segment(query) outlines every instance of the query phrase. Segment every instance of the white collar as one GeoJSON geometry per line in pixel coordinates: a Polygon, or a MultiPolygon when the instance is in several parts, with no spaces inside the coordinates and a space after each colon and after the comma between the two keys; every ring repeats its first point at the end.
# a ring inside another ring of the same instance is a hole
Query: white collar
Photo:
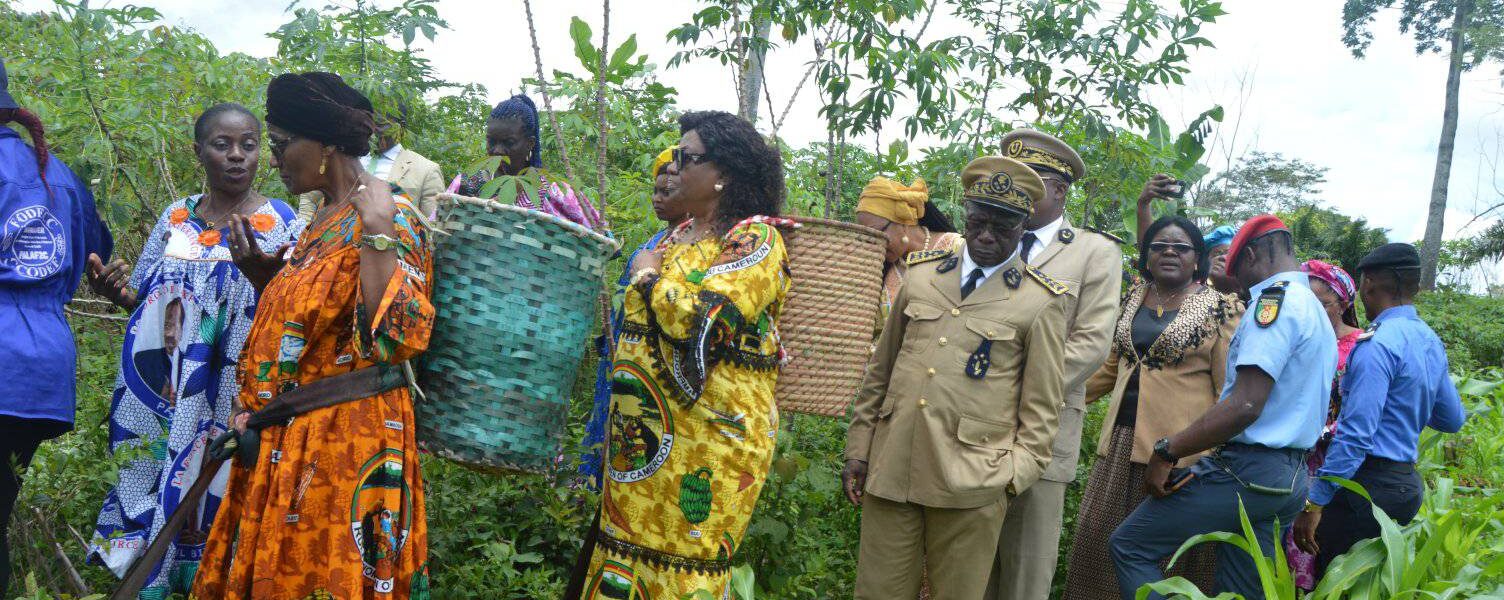
{"type": "Polygon", "coordinates": [[[1037,240],[1031,250],[1031,254],[1036,255],[1044,249],[1056,239],[1058,231],[1064,226],[1064,213],[1062,215],[1053,221],[1036,229],[1028,230],[1028,233],[1032,233],[1036,236],[1037,240]]]}
{"type": "Polygon", "coordinates": [[[981,268],[983,273],[983,280],[978,285],[990,278],[996,272],[1003,266],[1014,260],[1018,256],[1019,248],[1015,247],[1014,253],[1003,261],[990,267],[979,267],[972,259],[967,248],[961,254],[961,275],[963,284],[971,272],[977,268],[981,268]]]}
{"type": "Polygon", "coordinates": [[[383,152],[382,157],[389,161],[395,162],[396,158],[404,151],[402,144],[396,143],[384,153],[383,152]]]}

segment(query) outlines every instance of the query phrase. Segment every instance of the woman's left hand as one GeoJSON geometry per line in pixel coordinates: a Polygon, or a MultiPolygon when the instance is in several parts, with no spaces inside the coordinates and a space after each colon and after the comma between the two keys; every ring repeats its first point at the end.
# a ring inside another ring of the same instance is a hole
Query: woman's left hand
{"type": "Polygon", "coordinates": [[[663,250],[660,248],[654,248],[638,253],[630,268],[630,273],[634,274],[645,269],[651,269],[656,271],[661,268],[663,260],[663,250]]]}
{"type": "Polygon", "coordinates": [[[285,256],[292,243],[283,244],[272,253],[263,252],[255,240],[255,231],[250,219],[242,214],[231,215],[229,228],[230,238],[229,246],[233,262],[251,283],[258,293],[264,289],[267,284],[285,264],[285,256]]]}

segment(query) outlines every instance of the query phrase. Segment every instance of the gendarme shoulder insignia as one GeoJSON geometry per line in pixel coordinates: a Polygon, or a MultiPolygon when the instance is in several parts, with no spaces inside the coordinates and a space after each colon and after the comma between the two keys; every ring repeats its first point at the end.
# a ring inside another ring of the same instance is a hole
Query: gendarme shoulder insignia
{"type": "Polygon", "coordinates": [[[1272,284],[1263,290],[1258,299],[1255,308],[1255,323],[1261,327],[1268,327],[1276,321],[1279,315],[1288,282],[1282,281],[1272,284]]]}
{"type": "Polygon", "coordinates": [[[1104,230],[1090,226],[1084,226],[1083,228],[1108,238],[1110,240],[1120,245],[1126,245],[1127,242],[1115,235],[1104,230]]]}
{"type": "Polygon", "coordinates": [[[1022,280],[1022,276],[1017,268],[1010,268],[1003,273],[1004,282],[1010,289],[1017,289],[1020,285],[1022,280]]]}
{"type": "Polygon", "coordinates": [[[1356,342],[1362,342],[1372,338],[1376,333],[1380,325],[1380,322],[1371,322],[1363,332],[1357,337],[1356,342]]]}
{"type": "Polygon", "coordinates": [[[907,255],[905,259],[906,264],[913,265],[948,257],[954,254],[953,249],[939,249],[935,250],[928,250],[912,252],[907,255]]]}
{"type": "Polygon", "coordinates": [[[1054,295],[1060,295],[1066,293],[1069,289],[1067,285],[1056,280],[1050,277],[1032,265],[1026,265],[1025,270],[1030,276],[1041,284],[1054,295]]]}
{"type": "Polygon", "coordinates": [[[936,269],[937,273],[946,273],[956,268],[959,264],[959,258],[955,256],[950,256],[938,265],[936,269]]]}
{"type": "Polygon", "coordinates": [[[1076,236],[1074,231],[1067,227],[1062,227],[1057,234],[1057,238],[1063,243],[1068,244],[1074,241],[1076,236]]]}

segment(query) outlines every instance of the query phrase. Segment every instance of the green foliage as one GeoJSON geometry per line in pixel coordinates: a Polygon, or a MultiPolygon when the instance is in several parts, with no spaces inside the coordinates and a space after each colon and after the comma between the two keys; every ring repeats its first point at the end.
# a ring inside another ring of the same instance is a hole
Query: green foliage
{"type": "Polygon", "coordinates": [[[1320,186],[1326,182],[1325,173],[1329,169],[1297,159],[1287,159],[1280,154],[1254,151],[1235,165],[1207,182],[1194,196],[1193,204],[1216,224],[1239,223],[1257,214],[1276,212],[1292,212],[1305,207],[1319,205],[1320,186]]]}
{"type": "Polygon", "coordinates": [[[1290,229],[1298,258],[1302,260],[1318,259],[1341,266],[1356,277],[1356,267],[1364,256],[1373,249],[1388,242],[1385,230],[1368,227],[1366,219],[1349,217],[1333,210],[1313,205],[1306,205],[1277,213],[1290,229]]]}
{"type": "MultiPolygon", "coordinates": [[[[1488,60],[1497,60],[1504,56],[1504,44],[1500,43],[1504,25],[1504,4],[1496,0],[1407,0],[1401,3],[1399,25],[1400,32],[1414,34],[1416,54],[1439,53],[1443,51],[1442,45],[1449,40],[1456,25],[1456,14],[1459,3],[1465,3],[1467,15],[1463,32],[1465,44],[1464,68],[1472,68],[1488,60]]],[[[1396,0],[1346,0],[1343,7],[1344,43],[1356,57],[1363,57],[1374,39],[1371,27],[1377,13],[1394,7],[1396,0]]]]}
{"type": "Polygon", "coordinates": [[[1439,290],[1421,294],[1417,299],[1417,307],[1423,319],[1446,342],[1449,361],[1454,372],[1466,372],[1489,367],[1504,367],[1504,304],[1497,299],[1475,296],[1452,290],[1439,290]]]}

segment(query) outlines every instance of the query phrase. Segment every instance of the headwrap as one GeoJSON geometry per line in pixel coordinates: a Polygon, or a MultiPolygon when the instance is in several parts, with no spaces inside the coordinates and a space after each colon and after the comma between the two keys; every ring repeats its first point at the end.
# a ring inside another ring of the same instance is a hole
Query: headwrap
{"type": "Polygon", "coordinates": [[[529,166],[536,168],[542,168],[540,132],[538,114],[534,103],[526,94],[518,94],[497,104],[489,114],[489,118],[498,120],[517,119],[523,122],[525,133],[533,139],[533,148],[529,158],[529,166]]]}
{"type": "Polygon", "coordinates": [[[674,147],[670,147],[661,152],[655,159],[649,173],[650,177],[655,178],[663,168],[672,161],[673,155],[674,147]]]}
{"type": "Polygon", "coordinates": [[[1215,228],[1204,236],[1205,246],[1209,251],[1216,247],[1230,244],[1236,234],[1236,230],[1232,226],[1226,225],[1222,225],[1215,228]]]}
{"type": "Polygon", "coordinates": [[[862,189],[856,212],[866,212],[895,223],[910,226],[917,225],[925,212],[925,204],[929,197],[928,187],[923,179],[916,180],[912,185],[907,186],[879,175],[872,180],[862,189]]]}
{"type": "Polygon", "coordinates": [[[350,86],[337,74],[325,72],[304,72],[306,73],[278,75],[268,85],[266,95],[266,122],[290,133],[333,146],[343,154],[357,157],[369,154],[371,137],[374,131],[373,108],[368,98],[350,86]]]}
{"type": "Polygon", "coordinates": [[[1300,265],[1300,271],[1315,279],[1319,280],[1327,284],[1337,296],[1344,308],[1343,313],[1343,321],[1351,327],[1358,327],[1354,306],[1354,302],[1357,295],[1357,288],[1351,276],[1341,267],[1318,260],[1310,260],[1300,265]]]}
{"type": "Polygon", "coordinates": [[[1251,218],[1240,227],[1230,244],[1227,256],[1225,271],[1229,275],[1236,275],[1239,257],[1244,247],[1267,235],[1279,231],[1289,231],[1281,219],[1271,214],[1262,214],[1251,218]]]}

